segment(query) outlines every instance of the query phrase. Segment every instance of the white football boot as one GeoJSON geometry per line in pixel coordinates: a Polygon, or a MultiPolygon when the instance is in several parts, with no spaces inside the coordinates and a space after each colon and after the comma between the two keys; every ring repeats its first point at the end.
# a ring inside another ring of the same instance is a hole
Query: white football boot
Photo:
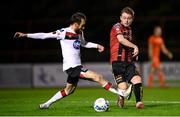
{"type": "Polygon", "coordinates": [[[127,98],[125,99],[130,100],[133,88],[133,84],[130,84],[128,88],[124,93],[124,98],[127,98]]]}
{"type": "Polygon", "coordinates": [[[49,107],[50,106],[45,103],[42,104],[40,104],[39,107],[41,109],[48,109],[49,107]]]}

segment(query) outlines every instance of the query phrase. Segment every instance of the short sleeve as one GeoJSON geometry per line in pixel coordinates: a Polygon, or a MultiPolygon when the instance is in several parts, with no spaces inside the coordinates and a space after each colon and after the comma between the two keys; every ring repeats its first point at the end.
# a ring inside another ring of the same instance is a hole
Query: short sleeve
{"type": "Polygon", "coordinates": [[[55,33],[57,34],[57,40],[63,40],[65,37],[65,31],[66,33],[65,29],[59,29],[61,30],[57,30],[55,33]]]}
{"type": "Polygon", "coordinates": [[[114,27],[114,30],[116,35],[121,34],[123,34],[120,27],[119,26],[115,26],[117,27],[114,27]]]}

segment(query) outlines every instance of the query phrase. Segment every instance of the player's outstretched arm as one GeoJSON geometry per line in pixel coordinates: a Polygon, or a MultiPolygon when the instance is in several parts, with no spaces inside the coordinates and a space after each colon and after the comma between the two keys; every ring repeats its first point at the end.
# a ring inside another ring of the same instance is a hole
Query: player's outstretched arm
{"type": "Polygon", "coordinates": [[[16,32],[14,36],[14,38],[27,38],[38,39],[42,39],[53,38],[57,38],[57,32],[43,33],[28,33],[16,32]]]}
{"type": "Polygon", "coordinates": [[[81,36],[80,41],[81,39],[81,46],[87,48],[97,48],[99,52],[103,52],[104,51],[104,47],[102,45],[90,42],[88,42],[85,40],[83,31],[80,33],[82,33],[81,36]]]}
{"type": "Polygon", "coordinates": [[[129,41],[122,36],[124,35],[119,35],[121,34],[117,35],[118,41],[125,46],[130,47],[134,49],[133,53],[133,57],[135,57],[139,54],[139,50],[137,46],[129,41]]]}
{"type": "Polygon", "coordinates": [[[99,52],[103,52],[104,51],[104,47],[102,45],[90,42],[86,42],[83,46],[82,44],[83,47],[88,48],[97,48],[99,52]]]}
{"type": "Polygon", "coordinates": [[[170,58],[168,59],[172,59],[173,58],[173,54],[168,50],[164,44],[162,44],[161,48],[163,53],[167,56],[170,58]]]}

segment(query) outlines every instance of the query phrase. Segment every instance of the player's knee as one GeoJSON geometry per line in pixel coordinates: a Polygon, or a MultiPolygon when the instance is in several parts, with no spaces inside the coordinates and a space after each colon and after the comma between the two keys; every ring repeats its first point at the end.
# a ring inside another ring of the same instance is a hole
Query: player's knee
{"type": "Polygon", "coordinates": [[[152,73],[154,73],[155,69],[156,68],[151,68],[150,71],[152,73]]]}
{"type": "Polygon", "coordinates": [[[142,83],[142,80],[140,76],[134,76],[131,80],[132,83],[135,84],[142,83]]]}
{"type": "Polygon", "coordinates": [[[122,82],[118,84],[118,88],[124,90],[125,90],[129,87],[127,87],[127,83],[126,82],[122,82]]]}

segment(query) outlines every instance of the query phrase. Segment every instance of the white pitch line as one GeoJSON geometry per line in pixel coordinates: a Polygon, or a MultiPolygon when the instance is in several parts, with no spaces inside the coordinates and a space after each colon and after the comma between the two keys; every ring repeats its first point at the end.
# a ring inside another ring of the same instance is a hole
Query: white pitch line
{"type": "MultiPolygon", "coordinates": [[[[169,104],[180,104],[180,101],[142,101],[145,103],[156,103],[169,104]]],[[[82,103],[80,102],[85,103],[93,103],[90,101],[80,101],[76,100],[72,100],[67,102],[76,103],[82,103]]],[[[126,101],[126,103],[133,103],[136,101],[126,101]]],[[[118,101],[108,101],[111,103],[115,103],[118,101]]]]}
{"type": "Polygon", "coordinates": [[[175,104],[180,104],[180,101],[142,101],[145,103],[162,103],[175,104]]]}

